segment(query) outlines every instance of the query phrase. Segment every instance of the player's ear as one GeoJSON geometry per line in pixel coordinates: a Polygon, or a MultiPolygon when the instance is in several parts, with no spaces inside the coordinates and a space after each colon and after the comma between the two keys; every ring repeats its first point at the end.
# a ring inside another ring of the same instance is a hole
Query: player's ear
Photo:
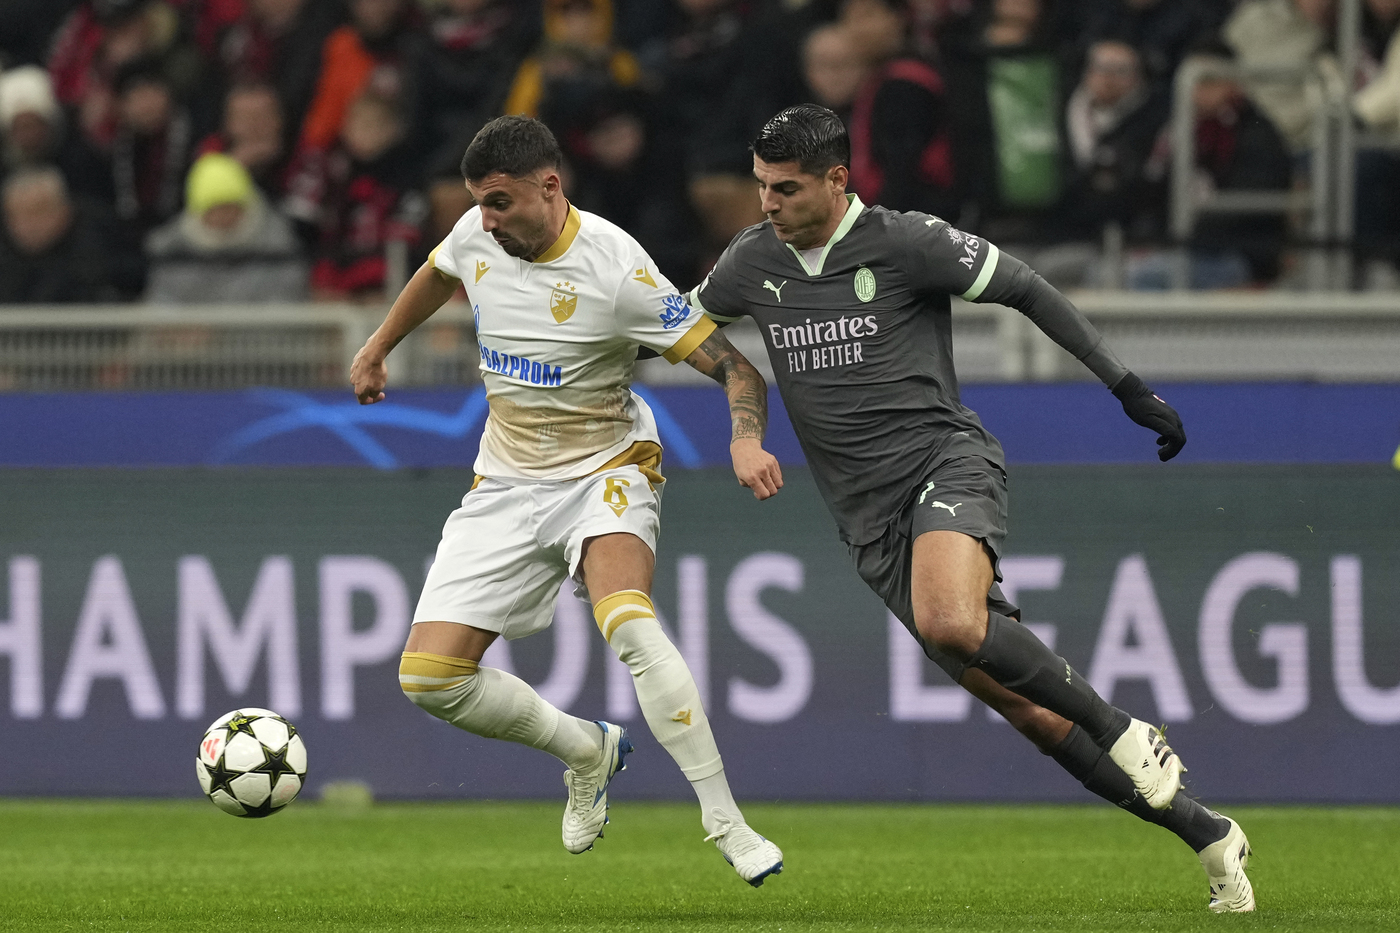
{"type": "Polygon", "coordinates": [[[558,169],[545,169],[540,182],[544,195],[547,200],[551,200],[562,192],[562,181],[558,169]]]}
{"type": "Polygon", "coordinates": [[[828,170],[827,175],[827,181],[834,188],[839,190],[844,193],[849,181],[849,171],[847,167],[843,165],[837,165],[828,170]]]}

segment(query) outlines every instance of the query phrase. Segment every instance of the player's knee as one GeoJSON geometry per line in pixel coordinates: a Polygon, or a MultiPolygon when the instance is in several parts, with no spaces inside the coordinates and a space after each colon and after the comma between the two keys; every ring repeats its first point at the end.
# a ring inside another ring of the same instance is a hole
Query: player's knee
{"type": "Polygon", "coordinates": [[[945,653],[964,661],[972,657],[981,645],[986,633],[985,614],[980,620],[974,611],[953,603],[930,602],[926,605],[915,608],[915,625],[922,639],[945,653]]]}
{"type": "Polygon", "coordinates": [[[439,718],[446,718],[451,708],[455,706],[477,678],[478,662],[471,660],[418,652],[404,652],[401,658],[399,680],[402,692],[416,705],[439,718]]]}
{"type": "Polygon", "coordinates": [[[676,650],[660,626],[649,598],[639,590],[624,590],[600,600],[595,608],[595,617],[600,631],[619,658],[636,676],[667,657],[676,650]]]}

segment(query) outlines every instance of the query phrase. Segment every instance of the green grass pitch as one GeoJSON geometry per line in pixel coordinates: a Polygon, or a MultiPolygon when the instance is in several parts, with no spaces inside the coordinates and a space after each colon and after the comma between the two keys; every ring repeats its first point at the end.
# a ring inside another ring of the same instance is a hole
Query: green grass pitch
{"type": "Polygon", "coordinates": [[[0,931],[407,931],[532,930],[797,931],[818,930],[1400,930],[1400,810],[1384,808],[1239,808],[1231,811],[1246,827],[1257,854],[1251,872],[1261,908],[1255,915],[1217,916],[1207,913],[1204,877],[1192,853],[1171,835],[1106,807],[899,805],[749,805],[749,821],[785,849],[786,871],[757,890],[742,883],[703,836],[693,806],[617,801],[605,839],[584,856],[567,855],[558,839],[561,805],[528,803],[384,804],[356,810],[303,801],[262,822],[231,819],[205,802],[0,801],[0,931]]]}

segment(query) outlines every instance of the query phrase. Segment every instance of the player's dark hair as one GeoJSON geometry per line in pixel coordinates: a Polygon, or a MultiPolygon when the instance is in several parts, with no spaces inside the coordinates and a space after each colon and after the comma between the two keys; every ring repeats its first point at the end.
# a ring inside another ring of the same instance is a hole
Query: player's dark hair
{"type": "Polygon", "coordinates": [[[522,177],[544,168],[558,168],[562,163],[562,154],[559,144],[547,126],[536,119],[519,115],[508,115],[494,119],[483,126],[470,143],[461,160],[460,171],[465,179],[475,182],[497,172],[514,177],[522,177]]]}
{"type": "Polygon", "coordinates": [[[797,161],[804,174],[821,176],[834,166],[840,165],[849,168],[851,159],[850,139],[845,125],[833,111],[815,104],[802,104],[784,109],[766,123],[750,147],[751,151],[766,163],[797,161]]]}

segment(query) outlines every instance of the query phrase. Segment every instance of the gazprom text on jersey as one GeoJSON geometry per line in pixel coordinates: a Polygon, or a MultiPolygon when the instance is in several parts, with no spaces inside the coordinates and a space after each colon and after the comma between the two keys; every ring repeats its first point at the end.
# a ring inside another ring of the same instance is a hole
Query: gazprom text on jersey
{"type": "Polygon", "coordinates": [[[536,385],[555,387],[562,385],[562,367],[518,357],[490,349],[483,343],[478,343],[483,367],[500,374],[536,385]]]}

